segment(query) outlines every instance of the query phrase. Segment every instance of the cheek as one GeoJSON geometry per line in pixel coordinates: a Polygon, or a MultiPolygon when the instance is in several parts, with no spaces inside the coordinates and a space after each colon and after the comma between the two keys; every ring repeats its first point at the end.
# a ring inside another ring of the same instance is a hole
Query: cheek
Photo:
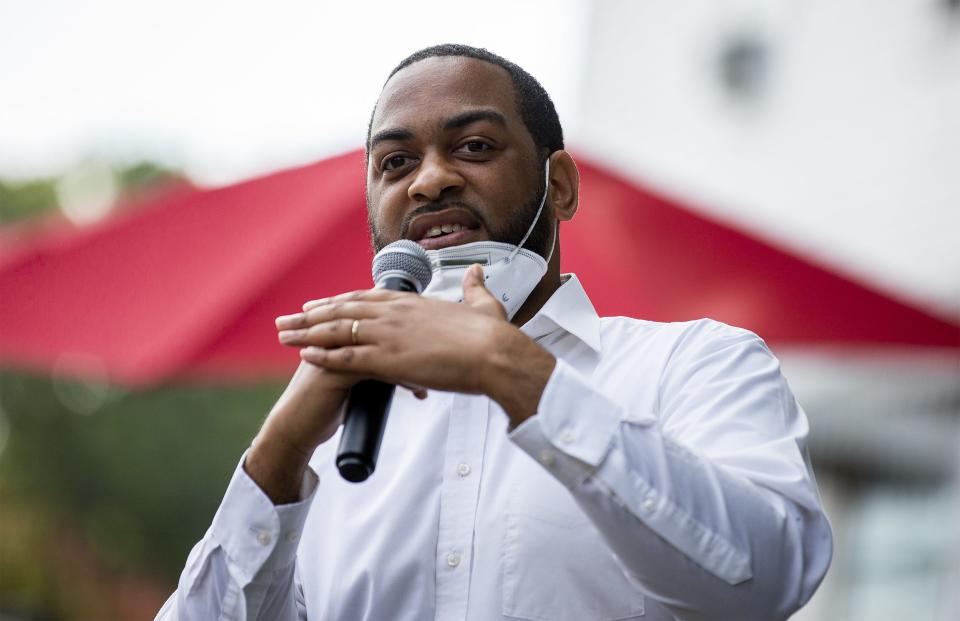
{"type": "Polygon", "coordinates": [[[394,185],[387,189],[370,192],[367,197],[368,217],[372,225],[378,233],[392,237],[398,235],[403,213],[406,194],[401,187],[394,185]]]}
{"type": "Polygon", "coordinates": [[[509,217],[515,213],[515,209],[525,204],[529,192],[525,190],[530,186],[530,178],[522,173],[522,164],[517,163],[512,165],[491,168],[485,172],[485,176],[480,182],[489,189],[488,195],[492,212],[499,219],[509,217]]]}

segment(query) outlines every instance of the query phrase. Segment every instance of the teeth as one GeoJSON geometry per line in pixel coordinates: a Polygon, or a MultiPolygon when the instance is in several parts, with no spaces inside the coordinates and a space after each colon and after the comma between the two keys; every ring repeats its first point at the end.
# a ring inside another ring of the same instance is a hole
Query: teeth
{"type": "Polygon", "coordinates": [[[430,227],[424,236],[429,238],[451,233],[459,232],[465,229],[464,225],[456,224],[441,224],[443,225],[430,227]]]}

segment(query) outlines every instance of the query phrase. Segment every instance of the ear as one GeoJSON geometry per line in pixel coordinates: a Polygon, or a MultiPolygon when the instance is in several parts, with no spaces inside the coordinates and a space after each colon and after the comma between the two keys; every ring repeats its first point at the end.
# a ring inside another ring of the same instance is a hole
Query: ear
{"type": "Polygon", "coordinates": [[[568,221],[572,219],[578,209],[579,191],[579,172],[573,159],[569,153],[564,150],[559,150],[550,155],[550,171],[548,203],[558,221],[568,221]]]}

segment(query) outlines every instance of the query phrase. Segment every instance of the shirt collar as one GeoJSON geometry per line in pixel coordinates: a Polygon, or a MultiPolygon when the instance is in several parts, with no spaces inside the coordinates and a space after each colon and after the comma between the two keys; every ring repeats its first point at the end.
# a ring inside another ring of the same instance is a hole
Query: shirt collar
{"type": "Polygon", "coordinates": [[[575,274],[563,275],[565,280],[550,298],[530,320],[521,327],[522,331],[534,339],[545,336],[560,328],[573,335],[597,353],[600,353],[600,319],[578,279],[575,274]]]}

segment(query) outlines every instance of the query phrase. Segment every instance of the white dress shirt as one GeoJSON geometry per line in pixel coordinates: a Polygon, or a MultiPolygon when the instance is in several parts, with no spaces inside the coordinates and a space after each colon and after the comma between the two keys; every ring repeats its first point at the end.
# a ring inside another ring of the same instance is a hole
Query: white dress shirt
{"type": "Polygon", "coordinates": [[[810,598],[826,571],[832,555],[832,535],[821,506],[806,449],[807,422],[768,348],[755,334],[710,320],[664,324],[619,317],[599,319],[576,277],[570,277],[522,330],[559,359],[535,415],[507,434],[508,418],[488,397],[432,391],[424,402],[399,389],[394,399],[375,473],[361,485],[343,481],[333,465],[339,434],[316,450],[298,503],[276,507],[238,466],[210,529],[190,553],[177,590],[157,616],[162,621],[232,619],[338,621],[467,620],[600,621],[688,619],[766,620],[786,618],[810,598]]]}

